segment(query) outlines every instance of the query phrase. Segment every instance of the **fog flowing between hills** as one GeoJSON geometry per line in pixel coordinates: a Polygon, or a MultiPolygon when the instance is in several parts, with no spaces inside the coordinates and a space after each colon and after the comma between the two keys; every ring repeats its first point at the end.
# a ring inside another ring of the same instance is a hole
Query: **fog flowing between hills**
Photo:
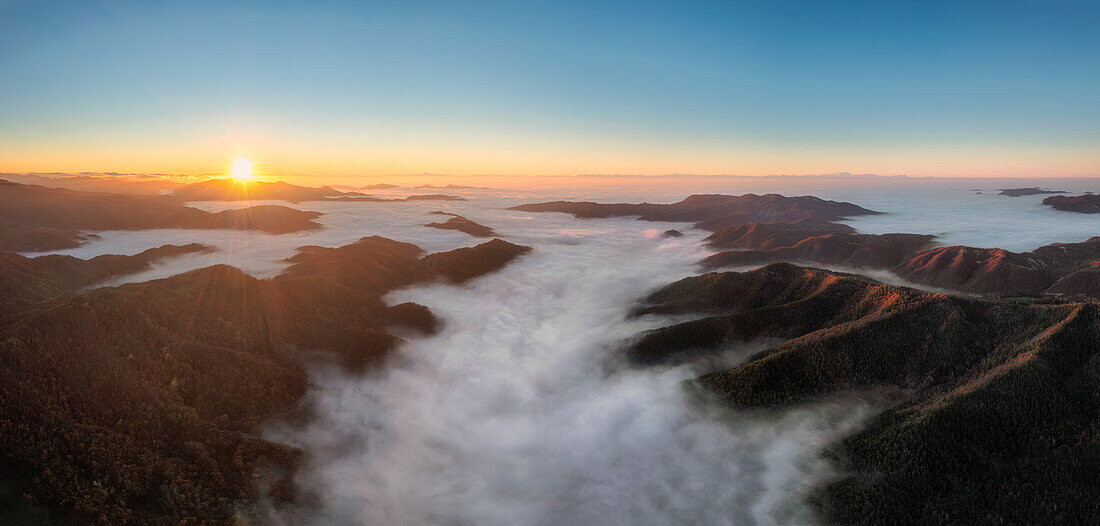
{"type": "MultiPolygon", "coordinates": [[[[411,243],[434,253],[485,241],[457,231],[424,227],[444,218],[433,211],[457,214],[495,230],[505,240],[534,249],[502,270],[460,286],[432,283],[390,293],[388,303],[416,302],[428,306],[442,322],[442,330],[431,336],[410,335],[387,367],[358,377],[333,366],[313,365],[305,419],[268,422],[264,438],[300,447],[306,454],[295,481],[303,495],[299,505],[266,517],[272,522],[335,524],[804,524],[817,518],[805,501],[808,493],[837,475],[819,451],[854,429],[883,406],[851,395],[772,412],[727,409],[684,384],[720,362],[727,367],[775,342],[732,346],[710,361],[641,369],[626,362],[620,349],[637,334],[669,324],[672,316],[629,317],[630,309],[646,294],[675,280],[700,273],[697,262],[714,252],[701,244],[708,233],[683,223],[637,221],[632,218],[578,219],[562,213],[528,213],[506,209],[517,204],[555,199],[673,202],[692,192],[746,193],[772,191],[844,200],[887,213],[844,221],[864,233],[915,232],[939,235],[939,242],[1029,250],[1047,242],[1084,240],[1100,229],[1100,217],[1082,216],[1066,222],[1059,211],[1038,205],[1041,195],[1012,198],[996,195],[997,182],[978,192],[973,181],[913,182],[853,189],[851,185],[809,180],[806,191],[794,191],[783,181],[737,182],[698,188],[660,188],[643,196],[630,188],[526,191],[464,190],[465,202],[301,202],[290,207],[321,212],[322,230],[279,235],[245,231],[146,230],[98,232],[100,238],[78,248],[58,252],[85,258],[100,254],[134,254],[165,243],[203,242],[216,250],[167,259],[150,270],[117,278],[102,285],[156,279],[223,262],[262,278],[277,275],[300,245],[340,246],[373,234],[411,243]],[[670,228],[685,233],[681,238],[662,236],[670,228]]],[[[262,203],[199,202],[189,205],[212,212],[262,203]]],[[[883,282],[904,283],[886,271],[865,271],[883,282]]]]}
{"type": "Polygon", "coordinates": [[[806,454],[860,419],[866,406],[835,402],[767,418],[748,414],[711,415],[704,407],[694,407],[682,382],[694,376],[690,368],[649,371],[631,369],[619,356],[616,345],[642,330],[655,327],[654,321],[625,321],[625,313],[639,292],[689,274],[699,237],[662,240],[649,225],[628,220],[580,223],[561,217],[535,221],[517,239],[537,249],[513,265],[466,288],[434,286],[397,293],[393,300],[429,304],[447,325],[438,336],[410,341],[396,366],[361,380],[328,369],[315,372],[313,401],[320,417],[303,429],[271,431],[272,438],[300,446],[311,454],[302,482],[316,493],[322,504],[314,519],[321,523],[640,524],[684,520],[697,523],[804,522],[809,516],[792,497],[830,472],[824,463],[806,454]]]}

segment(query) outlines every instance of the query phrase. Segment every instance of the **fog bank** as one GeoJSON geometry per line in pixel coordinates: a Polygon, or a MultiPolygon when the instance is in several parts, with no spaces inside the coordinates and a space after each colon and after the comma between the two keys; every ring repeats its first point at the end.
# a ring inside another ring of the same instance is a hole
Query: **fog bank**
{"type": "MultiPolygon", "coordinates": [[[[834,474],[819,449],[856,428],[875,409],[861,399],[838,399],[779,412],[733,411],[699,399],[683,385],[698,372],[690,367],[636,369],[621,360],[621,343],[642,331],[669,323],[668,317],[625,318],[634,302],[657,287],[702,271],[694,264],[709,253],[699,245],[707,234],[682,223],[653,223],[624,218],[582,220],[558,213],[534,214],[505,210],[515,204],[563,199],[674,202],[691,193],[779,193],[847,200],[888,214],[850,219],[849,224],[867,233],[904,232],[937,234],[941,242],[1029,250],[1045,243],[1081,241],[1100,232],[1100,217],[1060,212],[1039,204],[1042,196],[1012,198],[996,195],[988,181],[830,183],[811,180],[806,187],[774,180],[688,186],[462,191],[468,202],[306,203],[287,205],[320,212],[324,230],[282,235],[220,230],[113,231],[82,247],[58,252],[87,257],[108,253],[132,254],[167,243],[206,242],[219,250],[166,260],[150,271],[123,277],[106,285],[158,278],[217,263],[228,263],[259,277],[275,276],[300,245],[340,246],[372,234],[413,243],[432,253],[483,242],[461,232],[426,228],[436,209],[455,213],[492,228],[508,241],[535,249],[501,271],[460,287],[432,285],[396,292],[389,301],[427,304],[445,324],[438,335],[410,338],[387,369],[358,378],[324,366],[311,370],[313,418],[301,426],[271,422],[265,436],[302,447],[307,455],[296,480],[304,505],[271,521],[325,524],[804,524],[815,520],[802,497],[834,474]],[[661,238],[667,228],[683,231],[683,238],[661,238]]],[[[745,358],[747,346],[704,360],[711,368],[745,358]]],[[[887,282],[905,284],[890,273],[844,268],[887,282]]],[[[194,203],[211,211],[257,203],[194,203]]],[[[1054,185],[1080,192],[1087,182],[1054,185]]],[[[1033,181],[1013,181],[1011,186],[1035,186],[1033,181]]]]}
{"type": "Polygon", "coordinates": [[[396,364],[373,376],[354,378],[332,369],[315,370],[312,398],[317,418],[303,428],[272,428],[267,437],[300,446],[309,454],[297,483],[318,498],[317,506],[282,518],[288,523],[349,524],[805,524],[813,519],[800,497],[830,474],[830,466],[816,455],[821,446],[857,424],[870,410],[863,402],[835,401],[776,414],[723,411],[695,404],[683,381],[695,375],[690,368],[634,369],[623,363],[618,344],[640,331],[662,325],[662,319],[626,320],[632,302],[654,288],[695,272],[692,263],[702,256],[700,231],[672,241],[652,234],[674,226],[621,219],[582,221],[558,213],[515,218],[508,229],[514,242],[535,246],[535,252],[466,288],[431,286],[396,293],[392,300],[425,303],[447,324],[439,335],[409,340],[396,364]]]}

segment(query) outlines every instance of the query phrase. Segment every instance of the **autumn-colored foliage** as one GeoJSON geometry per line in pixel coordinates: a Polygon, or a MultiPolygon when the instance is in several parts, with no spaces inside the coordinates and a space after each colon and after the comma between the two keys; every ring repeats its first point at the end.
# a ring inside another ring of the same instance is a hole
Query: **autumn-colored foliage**
{"type": "Polygon", "coordinates": [[[966,299],[879,284],[864,278],[778,263],[748,273],[715,273],[684,279],[653,294],[638,312],[707,313],[711,316],[647,333],[630,352],[641,363],[673,361],[736,342],[776,336],[787,340],[731,369],[702,377],[698,383],[732,404],[745,407],[768,407],[794,404],[849,389],[898,388],[907,395],[901,403],[870,421],[868,427],[835,447],[831,456],[841,460],[848,476],[820,491],[815,500],[829,521],[842,524],[1085,524],[1100,514],[1100,488],[1092,477],[1100,467],[1100,307],[1093,303],[1021,303],[966,299]]]}

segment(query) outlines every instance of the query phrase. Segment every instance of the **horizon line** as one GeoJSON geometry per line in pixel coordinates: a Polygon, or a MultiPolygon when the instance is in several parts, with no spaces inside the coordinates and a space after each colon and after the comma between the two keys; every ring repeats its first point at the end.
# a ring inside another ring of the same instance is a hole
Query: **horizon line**
{"type": "MultiPolygon", "coordinates": [[[[353,174],[313,174],[259,173],[255,175],[259,180],[286,178],[379,178],[442,177],[465,178],[492,177],[515,178],[634,178],[657,179],[694,178],[737,178],[754,179],[777,178],[872,178],[895,179],[1089,179],[1100,178],[1100,174],[1086,175],[1038,175],[1032,176],[1010,175],[920,175],[837,172],[823,173],[749,175],[745,174],[707,174],[685,173],[650,174],[608,173],[546,174],[455,174],[428,172],[415,173],[399,173],[379,175],[353,174]]],[[[231,177],[227,172],[209,172],[194,174],[148,173],[103,171],[58,172],[52,171],[9,172],[4,171],[0,176],[27,176],[59,179],[69,177],[99,177],[161,179],[207,179],[231,177]]]]}

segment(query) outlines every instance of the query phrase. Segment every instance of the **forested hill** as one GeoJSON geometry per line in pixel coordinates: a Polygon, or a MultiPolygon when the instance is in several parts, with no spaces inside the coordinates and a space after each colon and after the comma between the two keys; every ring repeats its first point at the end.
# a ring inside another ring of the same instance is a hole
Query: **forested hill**
{"type": "MultiPolygon", "coordinates": [[[[0,325],[0,457],[6,469],[0,488],[14,488],[45,510],[54,508],[56,518],[103,524],[230,523],[243,517],[264,521],[255,504],[264,501],[277,508],[298,497],[290,482],[300,451],[256,437],[256,425],[295,406],[308,385],[303,366],[305,359],[333,359],[353,372],[382,365],[400,340],[390,332],[396,326],[424,332],[434,331],[437,321],[426,307],[414,304],[386,305],[381,296],[395,288],[434,280],[461,281],[495,270],[530,249],[497,240],[459,251],[424,256],[417,246],[374,236],[340,248],[302,247],[285,273],[262,281],[226,265],[213,266],[159,280],[80,292],[78,288],[97,278],[138,268],[155,256],[182,253],[203,247],[165,247],[136,256],[103,256],[88,261],[62,256],[30,258],[0,253],[5,278],[0,303],[10,309],[0,325]],[[74,270],[70,276],[57,274],[59,268],[74,270]]],[[[0,500],[17,497],[0,493],[0,500]]]]}
{"type": "Polygon", "coordinates": [[[898,233],[882,234],[862,234],[845,230],[850,227],[833,223],[800,221],[789,223],[752,223],[720,229],[706,240],[712,248],[726,250],[703,259],[703,267],[714,268],[758,265],[773,262],[788,262],[833,265],[855,268],[886,270],[912,283],[943,289],[995,297],[1045,296],[1100,299],[1100,236],[1076,243],[1054,243],[1026,252],[1014,252],[998,248],[984,248],[964,246],[938,246],[931,235],[898,233]]]}
{"type": "Polygon", "coordinates": [[[847,390],[891,386],[909,394],[902,403],[873,419],[866,428],[837,446],[834,452],[848,475],[819,492],[816,502],[829,522],[844,524],[1085,524],[1100,515],[1100,488],[1092,475],[1100,470],[1100,308],[1096,303],[1044,304],[967,299],[885,285],[865,278],[775,263],[747,273],[711,273],[679,281],[652,294],[638,313],[706,313],[710,316],[645,333],[629,352],[638,363],[657,363],[689,359],[701,353],[721,351],[722,346],[768,336],[787,339],[736,367],[699,378],[699,383],[734,406],[769,407],[794,404],[847,390]]]}

